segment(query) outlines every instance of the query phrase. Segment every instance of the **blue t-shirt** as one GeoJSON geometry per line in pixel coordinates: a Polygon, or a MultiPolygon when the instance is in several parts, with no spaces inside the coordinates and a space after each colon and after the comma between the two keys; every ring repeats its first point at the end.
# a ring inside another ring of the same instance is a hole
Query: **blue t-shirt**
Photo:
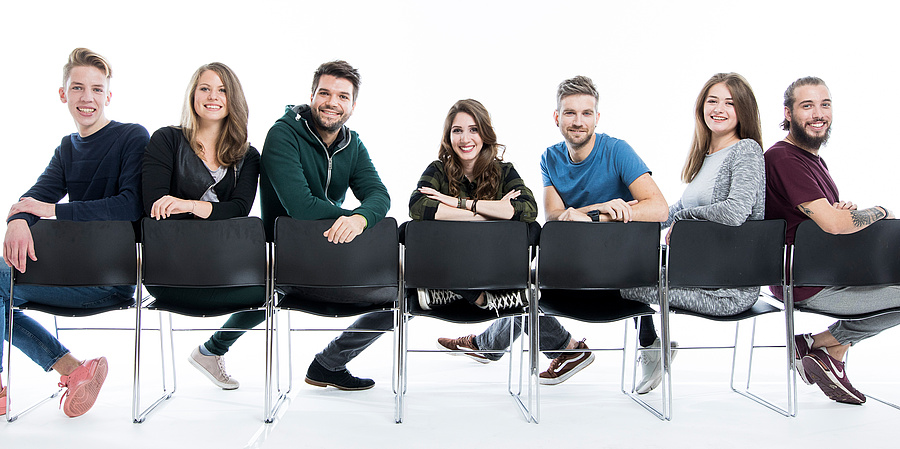
{"type": "Polygon", "coordinates": [[[551,186],[555,187],[566,207],[578,208],[619,198],[627,201],[634,200],[628,188],[638,177],[651,171],[632,148],[624,141],[598,132],[595,139],[595,145],[587,158],[579,163],[573,163],[569,157],[566,142],[561,142],[548,148],[541,157],[541,168],[544,187],[551,186]]]}

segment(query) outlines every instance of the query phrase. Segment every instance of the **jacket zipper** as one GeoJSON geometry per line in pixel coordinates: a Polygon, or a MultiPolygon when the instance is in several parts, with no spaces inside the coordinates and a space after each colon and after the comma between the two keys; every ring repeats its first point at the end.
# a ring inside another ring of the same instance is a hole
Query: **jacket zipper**
{"type": "MultiPolygon", "coordinates": [[[[336,204],[328,196],[328,192],[332,176],[333,160],[333,156],[340,152],[349,145],[349,139],[347,144],[340,148],[336,149],[333,155],[328,154],[327,148],[318,136],[311,129],[306,120],[303,120],[305,126],[310,133],[310,134],[314,136],[323,149],[323,150],[328,162],[326,178],[326,183],[324,193],[329,202],[333,205],[336,204]]],[[[300,121],[301,117],[298,112],[294,120],[300,121]]]]}

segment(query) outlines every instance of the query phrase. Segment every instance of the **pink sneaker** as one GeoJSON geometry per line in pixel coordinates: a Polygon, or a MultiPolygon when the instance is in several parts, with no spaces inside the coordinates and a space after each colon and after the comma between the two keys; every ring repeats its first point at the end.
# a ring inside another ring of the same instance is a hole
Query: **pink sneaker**
{"type": "Polygon", "coordinates": [[[59,386],[68,388],[59,401],[65,414],[70,417],[80,416],[87,412],[94,404],[107,375],[108,365],[104,356],[96,359],[86,361],[68,376],[61,376],[59,386]]]}
{"type": "Polygon", "coordinates": [[[2,416],[6,414],[7,410],[7,402],[6,389],[5,387],[1,389],[0,388],[0,393],[2,393],[2,397],[0,397],[0,416],[2,416]]]}

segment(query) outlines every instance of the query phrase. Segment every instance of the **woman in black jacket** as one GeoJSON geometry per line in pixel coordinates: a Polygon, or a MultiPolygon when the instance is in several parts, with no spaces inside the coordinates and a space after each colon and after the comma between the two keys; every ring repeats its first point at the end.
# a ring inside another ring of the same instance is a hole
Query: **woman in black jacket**
{"type": "MultiPolygon", "coordinates": [[[[145,212],[154,219],[202,219],[213,220],[247,216],[255,199],[259,173],[259,152],[249,144],[247,139],[248,109],[240,82],[232,70],[224,64],[215,62],[200,67],[194,74],[186,95],[181,125],[161,128],[152,135],[144,156],[142,183],[145,212]]],[[[205,343],[194,349],[189,358],[191,364],[222,389],[236,389],[240,384],[226,373],[222,357],[244,331],[218,331],[205,343]]],[[[170,301],[187,300],[196,305],[204,304],[217,305],[232,303],[250,304],[265,296],[264,287],[236,287],[209,289],[147,287],[155,298],[170,301]]],[[[222,328],[250,329],[265,320],[264,311],[234,313],[222,328]]]]}

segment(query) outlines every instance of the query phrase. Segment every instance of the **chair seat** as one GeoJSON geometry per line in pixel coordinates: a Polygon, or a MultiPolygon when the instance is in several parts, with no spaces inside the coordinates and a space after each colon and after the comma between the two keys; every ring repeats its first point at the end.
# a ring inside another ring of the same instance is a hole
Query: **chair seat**
{"type": "Polygon", "coordinates": [[[798,311],[826,316],[840,320],[857,320],[869,318],[886,314],[900,312],[900,307],[896,308],[886,309],[864,314],[846,315],[839,314],[807,309],[803,307],[802,302],[794,304],[794,309],[798,311]]]}
{"type": "Polygon", "coordinates": [[[195,317],[214,317],[243,311],[258,310],[266,306],[263,300],[253,304],[239,305],[228,305],[224,307],[211,307],[207,305],[200,306],[196,306],[188,304],[177,304],[157,299],[146,305],[144,309],[169,312],[181,315],[195,317]]]}
{"type": "Polygon", "coordinates": [[[622,298],[617,290],[569,290],[541,289],[539,301],[540,309],[545,315],[560,316],[590,323],[609,323],[628,318],[654,314],[656,312],[649,305],[635,301],[622,298]]]}
{"type": "Polygon", "coordinates": [[[22,310],[33,310],[42,312],[57,316],[66,317],[83,317],[95,315],[109,311],[120,310],[125,310],[133,307],[135,303],[133,299],[129,299],[116,304],[103,307],[89,308],[70,308],[54,306],[33,302],[28,302],[16,307],[22,310]]]}
{"type": "Polygon", "coordinates": [[[761,299],[759,299],[751,308],[738,314],[726,316],[717,316],[709,315],[688,310],[671,307],[670,311],[677,314],[699,317],[713,321],[728,322],[740,321],[745,319],[752,318],[769,313],[782,312],[782,309],[775,306],[761,299]]]}

